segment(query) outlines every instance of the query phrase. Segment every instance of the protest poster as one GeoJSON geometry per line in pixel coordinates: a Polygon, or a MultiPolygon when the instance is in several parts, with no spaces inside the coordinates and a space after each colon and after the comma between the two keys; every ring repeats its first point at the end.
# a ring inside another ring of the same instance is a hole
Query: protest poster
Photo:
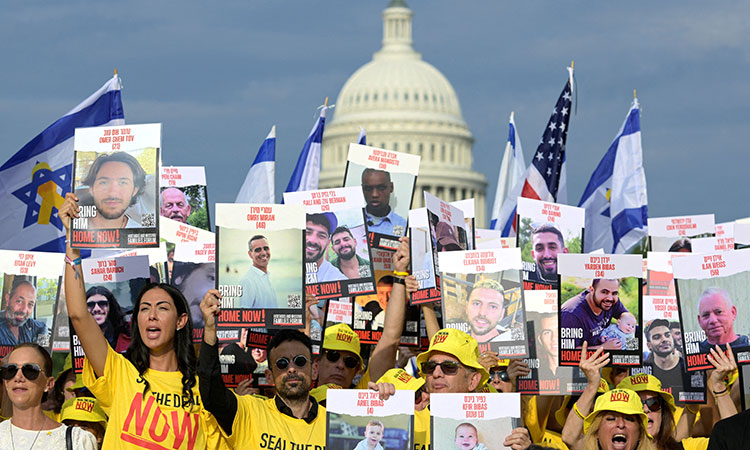
{"type": "Polygon", "coordinates": [[[706,214],[702,215],[697,215],[666,217],[658,218],[648,218],[649,250],[657,252],[691,252],[691,239],[699,237],[709,237],[714,236],[715,230],[715,225],[714,214],[706,214]]]}
{"type": "Polygon", "coordinates": [[[442,315],[445,327],[459,329],[469,334],[477,340],[480,353],[490,351],[497,352],[500,358],[522,358],[528,356],[528,349],[523,291],[521,280],[521,264],[520,249],[502,249],[443,252],[438,253],[441,271],[442,315]]]}
{"type": "Polygon", "coordinates": [[[52,331],[55,327],[56,313],[64,265],[64,254],[53,253],[7,250],[0,250],[0,271],[3,275],[0,279],[0,299],[2,299],[2,311],[0,311],[0,357],[6,356],[17,345],[23,343],[36,343],[50,352],[52,345],[52,331]]]}
{"type": "Polygon", "coordinates": [[[672,257],[680,253],[656,252],[647,252],[647,257],[646,262],[647,266],[645,292],[646,295],[659,296],[676,296],[674,286],[674,279],[672,271],[672,257]]]}
{"type": "Polygon", "coordinates": [[[502,444],[507,436],[511,434],[513,429],[520,426],[520,393],[489,393],[485,394],[471,393],[451,393],[449,394],[431,394],[430,398],[431,434],[432,449],[437,450],[473,449],[479,446],[488,450],[499,450],[505,448],[502,444]]]}
{"type": "Polygon", "coordinates": [[[225,386],[233,388],[243,381],[249,379],[253,379],[253,387],[268,386],[268,381],[265,376],[265,370],[268,366],[265,348],[253,348],[248,345],[250,328],[242,328],[238,330],[238,338],[230,342],[225,341],[219,342],[219,357],[221,376],[225,386]]]}
{"type": "Polygon", "coordinates": [[[303,260],[305,213],[302,205],[286,205],[216,204],[216,278],[217,288],[222,294],[222,311],[216,324],[219,328],[228,328],[220,335],[220,340],[239,340],[238,328],[299,328],[304,326],[305,308],[303,293],[303,260]]]}
{"type": "Polygon", "coordinates": [[[517,208],[517,243],[522,255],[525,290],[544,289],[555,289],[558,284],[558,255],[566,253],[584,253],[583,245],[584,239],[585,209],[581,208],[536,200],[527,198],[519,198],[517,208]]]}
{"type": "Polygon", "coordinates": [[[750,223],[740,222],[735,222],[734,229],[735,249],[742,249],[750,247],[750,223]]]}
{"type": "MultiPolygon", "coordinates": [[[[126,352],[131,340],[131,321],[135,319],[133,309],[138,295],[144,286],[150,282],[149,261],[148,256],[128,256],[112,258],[90,258],[82,260],[81,267],[86,293],[86,302],[89,311],[99,326],[112,349],[119,353],[126,352]]],[[[70,329],[70,344],[73,366],[76,373],[81,373],[83,366],[84,352],[72,323],[70,329]]]]}
{"type": "Polygon", "coordinates": [[[74,170],[73,191],[79,199],[79,218],[71,220],[70,245],[74,248],[112,248],[157,247],[159,240],[159,217],[157,201],[159,190],[159,168],[161,141],[161,124],[144,124],[109,127],[81,128],[75,129],[74,148],[74,170]]]}
{"type": "Polygon", "coordinates": [[[433,252],[433,247],[428,224],[426,208],[419,208],[409,211],[410,236],[411,268],[412,273],[419,284],[419,289],[411,295],[410,301],[412,305],[440,300],[439,283],[436,278],[440,275],[434,271],[436,264],[434,260],[438,257],[433,252]]]}
{"type": "Polygon", "coordinates": [[[475,231],[475,248],[480,250],[494,248],[511,248],[516,247],[516,237],[502,237],[502,230],[481,229],[477,228],[475,231]]]}
{"type": "Polygon", "coordinates": [[[292,205],[303,205],[307,214],[306,219],[305,248],[305,292],[316,296],[317,300],[375,293],[375,283],[363,210],[365,203],[361,188],[349,187],[312,191],[288,192],[283,194],[285,203],[292,205]]]}
{"type": "MultiPolygon", "coordinates": [[[[472,198],[451,202],[449,203],[462,211],[464,216],[464,227],[467,238],[466,246],[467,246],[466,250],[472,250],[476,249],[475,232],[475,199],[472,198]]],[[[495,248],[500,248],[496,246],[495,248]]]]}
{"type": "Polygon", "coordinates": [[[413,198],[420,161],[420,156],[351,143],[349,149],[344,180],[344,187],[361,187],[366,202],[365,213],[370,247],[395,250],[399,245],[399,238],[406,235],[408,214],[413,198]]]}
{"type": "Polygon", "coordinates": [[[178,242],[175,246],[173,267],[170,283],[182,293],[188,303],[193,327],[193,342],[200,343],[203,337],[204,320],[200,308],[200,304],[207,291],[214,288],[216,284],[216,259],[215,242],[206,242],[202,243],[192,242],[178,242]]]}
{"type": "Polygon", "coordinates": [[[56,303],[53,324],[51,352],[70,352],[70,325],[65,296],[64,281],[64,277],[60,279],[58,291],[58,299],[56,303]]]}
{"type": "Polygon", "coordinates": [[[692,253],[711,253],[721,251],[735,250],[734,237],[705,237],[703,238],[695,238],[691,240],[692,253]]]}
{"type": "Polygon", "coordinates": [[[738,367],[739,371],[739,377],[741,385],[741,406],[743,411],[749,409],[750,409],[750,365],[741,365],[738,367]]]}
{"type": "Polygon", "coordinates": [[[414,393],[410,390],[398,390],[388,400],[380,400],[378,392],[370,390],[336,389],[329,389],[327,393],[326,406],[327,450],[353,450],[384,449],[411,450],[414,446],[414,393]]]}
{"type": "Polygon", "coordinates": [[[612,365],[641,366],[642,348],[642,295],[641,282],[643,275],[643,264],[641,255],[575,254],[560,254],[558,271],[560,282],[559,303],[560,343],[560,365],[578,365],[581,353],[580,348],[585,340],[588,345],[588,352],[592,353],[600,346],[610,353],[612,365]]]}
{"type": "Polygon", "coordinates": [[[672,394],[676,403],[682,407],[685,403],[706,403],[706,381],[705,372],[700,371],[686,372],[682,347],[681,330],[676,296],[658,296],[646,295],[643,299],[643,320],[644,326],[643,337],[645,342],[642,367],[635,367],[631,369],[631,375],[640,374],[648,374],[656,376],[662,382],[662,390],[672,394]]]}
{"type": "Polygon", "coordinates": [[[353,321],[352,330],[357,333],[361,344],[375,344],[380,339],[384,326],[385,314],[394,284],[394,269],[393,260],[394,251],[382,249],[372,249],[372,260],[376,285],[376,294],[355,296],[353,302],[353,321]]]}
{"type": "Polygon", "coordinates": [[[167,166],[161,168],[160,199],[160,215],[180,223],[187,224],[205,230],[210,230],[210,220],[205,171],[205,166],[167,166]]]}
{"type": "Polygon", "coordinates": [[[744,317],[750,309],[750,300],[747,295],[750,285],[750,248],[728,252],[719,252],[685,255],[672,261],[682,331],[683,345],[688,371],[713,368],[706,356],[715,345],[719,345],[723,348],[729,343],[738,363],[750,362],[750,343],[747,336],[750,331],[750,325],[747,320],[735,320],[740,316],[744,317]]]}
{"type": "Polygon", "coordinates": [[[715,237],[722,238],[734,238],[734,226],[735,222],[731,221],[733,222],[729,222],[719,223],[715,224],[715,237]]]}

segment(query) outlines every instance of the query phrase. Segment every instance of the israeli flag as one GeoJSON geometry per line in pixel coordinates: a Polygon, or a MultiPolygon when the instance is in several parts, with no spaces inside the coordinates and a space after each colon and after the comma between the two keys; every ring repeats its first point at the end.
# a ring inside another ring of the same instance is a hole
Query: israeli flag
{"type": "Polygon", "coordinates": [[[275,203],[275,163],[276,131],[274,125],[258,151],[257,155],[246,176],[245,180],[236,197],[235,203],[271,204],[275,203]]]}
{"type": "Polygon", "coordinates": [[[515,205],[517,197],[520,195],[526,169],[524,159],[520,138],[517,133],[513,112],[511,112],[509,122],[509,133],[504,155],[499,173],[496,193],[492,210],[490,228],[495,230],[500,229],[504,229],[510,217],[511,221],[515,216],[515,205]],[[503,210],[503,204],[509,202],[504,211],[503,210]],[[515,191],[516,195],[511,196],[515,191]]]}
{"type": "Polygon", "coordinates": [[[578,205],[586,209],[585,241],[584,248],[589,249],[603,248],[606,252],[619,253],[627,253],[647,235],[647,199],[646,180],[642,162],[641,128],[638,102],[636,98],[619,132],[593,174],[578,205]]]}
{"type": "Polygon", "coordinates": [[[318,189],[320,166],[321,145],[323,136],[327,106],[323,106],[321,112],[304,144],[296,165],[286,189],[285,192],[292,192],[314,190],[318,189]]]}
{"type": "Polygon", "coordinates": [[[65,252],[64,226],[58,215],[58,208],[62,206],[66,193],[70,192],[73,175],[74,145],[75,128],[124,125],[124,114],[120,91],[121,85],[117,73],[104,86],[47,128],[29,142],[0,167],[0,204],[4,205],[0,213],[0,221],[3,225],[0,231],[0,248],[29,251],[65,252]]]}
{"type": "Polygon", "coordinates": [[[357,144],[362,145],[367,145],[366,142],[366,132],[364,128],[360,127],[360,132],[357,139],[357,144]]]}

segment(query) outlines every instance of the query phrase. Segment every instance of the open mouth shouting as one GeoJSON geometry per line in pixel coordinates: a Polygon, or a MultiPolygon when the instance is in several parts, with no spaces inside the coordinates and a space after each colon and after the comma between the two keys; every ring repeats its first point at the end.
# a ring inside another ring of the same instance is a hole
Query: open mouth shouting
{"type": "Polygon", "coordinates": [[[628,448],[628,437],[624,434],[615,434],[612,438],[612,448],[615,450],[624,450],[628,448]]]}

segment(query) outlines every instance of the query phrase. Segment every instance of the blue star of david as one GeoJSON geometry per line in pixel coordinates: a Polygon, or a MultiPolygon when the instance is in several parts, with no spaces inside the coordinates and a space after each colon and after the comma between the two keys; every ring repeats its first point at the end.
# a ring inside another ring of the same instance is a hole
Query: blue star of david
{"type": "MultiPolygon", "coordinates": [[[[13,192],[14,196],[27,205],[23,228],[26,228],[38,222],[38,217],[41,206],[37,201],[38,188],[49,181],[53,181],[56,185],[62,189],[61,197],[71,191],[72,163],[53,171],[45,168],[40,168],[33,173],[31,182],[24,186],[13,192]]],[[[50,224],[54,225],[58,230],[62,231],[63,225],[57,214],[57,208],[52,208],[50,219],[50,224]]]]}

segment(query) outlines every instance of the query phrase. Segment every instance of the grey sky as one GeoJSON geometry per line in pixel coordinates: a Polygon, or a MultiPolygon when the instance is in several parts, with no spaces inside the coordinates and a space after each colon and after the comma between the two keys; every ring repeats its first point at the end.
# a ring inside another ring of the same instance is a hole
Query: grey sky
{"type": "MultiPolygon", "coordinates": [[[[578,85],[577,115],[572,116],[567,146],[569,202],[576,205],[591,174],[622,123],[636,87],[642,107],[643,147],[651,217],[716,212],[717,223],[749,215],[745,207],[746,168],[750,165],[747,118],[750,107],[750,23],[750,4],[743,2],[601,2],[409,0],[414,16],[414,45],[424,58],[444,73],[457,91],[465,119],[475,137],[475,168],[487,176],[490,207],[507,134],[507,118],[512,109],[528,162],[567,76],[565,68],[574,58],[578,85]]],[[[172,165],[206,165],[211,202],[232,202],[270,125],[277,124],[277,197],[283,191],[318,107],[328,95],[332,104],[345,80],[379,48],[382,30],[381,13],[388,1],[296,1],[152,2],[6,2],[0,19],[3,65],[0,80],[0,159],[6,160],[36,134],[103,84],[117,67],[124,82],[123,100],[127,123],[163,122],[163,162],[172,165]]]]}

